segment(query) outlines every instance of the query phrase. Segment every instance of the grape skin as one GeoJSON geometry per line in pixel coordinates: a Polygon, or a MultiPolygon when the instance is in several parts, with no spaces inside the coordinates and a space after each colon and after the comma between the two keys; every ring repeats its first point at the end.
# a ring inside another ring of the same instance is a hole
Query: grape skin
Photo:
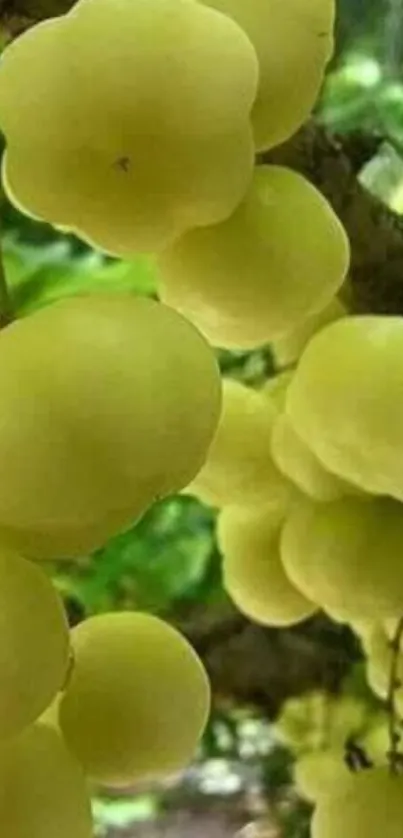
{"type": "Polygon", "coordinates": [[[330,612],[334,611],[348,622],[357,619],[373,619],[374,613],[381,619],[400,615],[403,611],[403,576],[402,567],[403,527],[403,511],[400,504],[388,498],[359,498],[347,497],[331,503],[315,503],[306,499],[301,499],[293,505],[282,530],[281,553],[286,571],[293,583],[309,598],[330,612]],[[387,573],[385,573],[385,555],[388,559],[387,573]]]}
{"type": "Polygon", "coordinates": [[[238,609],[250,619],[260,624],[279,627],[299,623],[311,616],[317,608],[311,603],[291,584],[284,571],[279,552],[279,543],[283,514],[269,506],[262,506],[261,508],[247,509],[240,507],[226,507],[219,516],[217,527],[218,546],[223,556],[223,581],[224,587],[238,609]]]}
{"type": "Polygon", "coordinates": [[[346,316],[347,312],[345,307],[336,296],[324,309],[308,318],[301,324],[299,328],[287,335],[277,340],[271,347],[278,367],[286,367],[297,362],[311,339],[323,328],[333,322],[346,316]]]}
{"type": "Polygon", "coordinates": [[[377,838],[381,835],[387,838],[401,838],[403,823],[403,777],[391,775],[387,767],[380,767],[352,775],[349,786],[340,788],[336,785],[333,793],[319,800],[313,815],[311,833],[313,838],[339,838],[345,834],[350,838],[377,838]]]}
{"type": "Polygon", "coordinates": [[[344,749],[328,748],[321,750],[316,750],[301,755],[296,761],[294,767],[294,783],[299,794],[314,804],[324,796],[331,795],[335,786],[340,791],[344,784],[349,785],[351,775],[344,758],[344,749]]]}
{"type": "Polygon", "coordinates": [[[330,501],[338,499],[356,490],[344,481],[327,471],[318,459],[299,436],[285,414],[280,414],[274,424],[271,443],[271,450],[274,461],[281,472],[299,488],[305,494],[317,501],[330,501]]]}
{"type": "Polygon", "coordinates": [[[35,25],[4,50],[0,70],[0,122],[7,141],[5,184],[10,198],[33,215],[57,226],[72,228],[114,256],[129,257],[135,252],[151,252],[161,249],[190,227],[218,222],[227,217],[243,198],[251,177],[254,157],[253,138],[249,117],[258,84],[258,66],[255,51],[241,28],[229,18],[201,4],[178,0],[99,0],[95,3],[85,0],[76,4],[69,14],[35,25]]]}
{"type": "Polygon", "coordinates": [[[333,52],[333,32],[335,13],[335,0],[320,0],[314,4],[311,0],[203,0],[206,4],[231,16],[245,31],[250,38],[257,52],[260,68],[260,82],[257,97],[252,114],[256,149],[263,150],[279,144],[290,137],[308,117],[318,96],[323,79],[326,65],[333,52]]]}
{"type": "Polygon", "coordinates": [[[287,394],[286,411],[294,427],[310,448],[329,470],[371,493],[391,496],[403,501],[403,439],[400,419],[403,388],[403,366],[400,361],[403,353],[403,317],[362,315],[344,318],[322,329],[309,343],[303,354],[287,394]]]}
{"type": "Polygon", "coordinates": [[[55,732],[40,724],[36,724],[0,748],[0,821],[3,835],[12,838],[83,838],[92,838],[93,833],[89,793],[81,769],[65,746],[61,738],[55,732]]]}
{"type": "Polygon", "coordinates": [[[193,649],[176,630],[156,617],[141,613],[128,612],[100,615],[87,619],[71,632],[75,664],[70,680],[59,706],[59,723],[67,743],[92,779],[109,786],[124,787],[138,780],[165,776],[184,768],[193,756],[207,720],[209,709],[209,687],[205,672],[193,649]]]}
{"type": "Polygon", "coordinates": [[[221,385],[217,363],[209,346],[193,326],[168,307],[148,299],[125,294],[95,294],[60,301],[14,323],[0,333],[0,346],[4,363],[2,382],[2,419],[0,427],[0,467],[9,477],[0,492],[0,532],[5,540],[27,554],[38,558],[80,555],[99,546],[118,531],[132,524],[156,499],[185,487],[201,468],[217,426],[221,407],[221,385]]]}
{"type": "Polygon", "coordinates": [[[251,185],[243,201],[231,217],[220,224],[190,231],[158,255],[157,264],[159,269],[161,298],[193,321],[213,344],[231,349],[251,349],[287,335],[328,304],[343,283],[349,264],[349,245],[344,229],[325,198],[301,175],[281,166],[257,166],[251,185]]]}
{"type": "Polygon", "coordinates": [[[261,502],[282,507],[288,500],[290,485],[281,474],[273,462],[270,451],[270,442],[275,412],[275,408],[264,395],[241,383],[230,379],[224,379],[222,410],[217,430],[204,465],[195,479],[187,488],[187,492],[194,495],[204,503],[219,507],[237,504],[248,506],[261,502]]]}
{"type": "Polygon", "coordinates": [[[5,551],[3,547],[0,551],[0,606],[1,622],[0,645],[1,671],[0,712],[0,741],[15,735],[32,723],[45,709],[62,686],[67,671],[69,652],[69,637],[67,623],[62,603],[48,578],[41,569],[17,554],[5,551]]]}

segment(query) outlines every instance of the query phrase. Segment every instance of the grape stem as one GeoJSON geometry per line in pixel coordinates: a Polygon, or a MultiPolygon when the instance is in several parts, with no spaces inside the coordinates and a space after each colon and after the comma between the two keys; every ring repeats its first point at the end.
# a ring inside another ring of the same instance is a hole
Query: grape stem
{"type": "Polygon", "coordinates": [[[398,676],[399,658],[403,636],[403,616],[398,622],[394,636],[390,642],[390,646],[392,653],[388,694],[387,703],[389,722],[389,735],[390,749],[388,755],[389,765],[391,774],[397,774],[401,765],[402,757],[399,751],[400,738],[399,727],[399,717],[396,705],[396,692],[402,685],[398,676]]]}

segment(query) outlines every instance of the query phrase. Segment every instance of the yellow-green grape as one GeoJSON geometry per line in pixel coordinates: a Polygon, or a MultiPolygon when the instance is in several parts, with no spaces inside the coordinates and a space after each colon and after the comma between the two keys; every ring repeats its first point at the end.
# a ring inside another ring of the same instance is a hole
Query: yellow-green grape
{"type": "Polygon", "coordinates": [[[367,708],[363,702],[351,696],[338,696],[334,697],[322,692],[314,691],[297,698],[292,698],[285,702],[280,716],[277,720],[274,729],[278,738],[287,745],[297,755],[313,751],[317,752],[329,749],[343,749],[348,738],[352,736],[358,738],[367,726],[367,708]]]}
{"type": "Polygon", "coordinates": [[[304,493],[315,500],[320,501],[332,501],[340,498],[352,491],[346,482],[326,470],[322,464],[297,433],[284,412],[278,416],[274,424],[271,445],[273,459],[280,471],[304,493]]]}
{"type": "Polygon", "coordinates": [[[390,730],[389,719],[386,713],[380,714],[375,717],[373,722],[369,729],[361,739],[360,744],[368,758],[375,766],[388,765],[388,755],[390,751],[390,730]]]}
{"type": "Polygon", "coordinates": [[[224,506],[236,504],[247,506],[256,503],[263,503],[283,506],[288,498],[291,487],[275,466],[270,451],[270,444],[274,415],[274,409],[267,398],[261,393],[234,380],[226,379],[223,383],[223,406],[218,428],[204,465],[194,481],[187,488],[187,492],[193,494],[203,502],[215,506],[224,506]]]}
{"type": "Polygon", "coordinates": [[[261,390],[269,399],[275,411],[276,416],[284,411],[288,387],[293,375],[293,371],[284,371],[275,375],[266,381],[261,390]]]}
{"type": "Polygon", "coordinates": [[[291,332],[331,300],[344,281],[349,261],[349,247],[345,231],[326,199],[300,174],[280,166],[259,166],[244,200],[230,218],[221,223],[188,232],[159,255],[160,291],[163,299],[192,319],[213,344],[229,348],[249,349],[277,339],[291,332]]]}
{"type": "Polygon", "coordinates": [[[257,98],[252,115],[256,146],[261,150],[283,142],[296,131],[309,115],[319,94],[327,63],[333,51],[333,31],[335,12],[335,0],[203,0],[208,5],[226,13],[242,26],[254,45],[259,59],[260,69],[260,82],[257,98]]]}
{"type": "Polygon", "coordinates": [[[59,723],[67,743],[92,779],[110,786],[126,786],[141,778],[160,777],[184,768],[193,756],[206,722],[209,710],[209,687],[207,677],[200,661],[184,637],[173,628],[156,617],[141,613],[100,614],[87,620],[72,630],[72,644],[75,657],[74,669],[59,708],[59,723]]]}
{"type": "Polygon", "coordinates": [[[5,49],[0,63],[0,124],[7,141],[5,181],[10,199],[33,215],[58,226],[73,228],[110,254],[121,256],[158,250],[191,227],[219,222],[232,212],[244,196],[252,173],[254,153],[250,114],[258,85],[258,62],[254,48],[242,29],[230,18],[210,8],[186,0],[80,0],[68,14],[36,25],[5,49]]]}
{"type": "Polygon", "coordinates": [[[8,476],[0,491],[0,531],[2,539],[37,558],[79,555],[96,547],[138,518],[154,500],[186,486],[201,468],[217,426],[221,404],[221,384],[216,360],[209,346],[195,328],[173,310],[152,300],[124,294],[114,295],[100,294],[64,299],[8,326],[0,335],[0,351],[3,362],[0,434],[0,470],[8,476]]]}
{"type": "Polygon", "coordinates": [[[376,615],[379,619],[400,615],[403,610],[403,569],[402,560],[403,538],[403,506],[390,498],[357,498],[349,497],[330,503],[315,503],[307,499],[299,499],[290,510],[282,532],[281,553],[286,571],[292,581],[304,594],[327,610],[336,612],[348,622],[356,618],[371,619],[376,615]]]}
{"type": "Polygon", "coordinates": [[[285,367],[296,363],[305,348],[313,336],[323,328],[332,322],[346,316],[346,309],[336,296],[324,309],[308,318],[301,324],[299,328],[282,338],[280,338],[271,346],[277,366],[281,367],[285,367]]]}
{"type": "Polygon", "coordinates": [[[63,684],[67,669],[69,652],[69,635],[63,606],[50,580],[39,567],[18,555],[1,548],[0,553],[0,618],[1,622],[0,643],[1,677],[0,702],[0,740],[14,735],[33,722],[46,708],[63,684]]]}
{"type": "Polygon", "coordinates": [[[60,736],[42,724],[36,724],[0,748],[0,819],[2,835],[12,838],[91,838],[93,834],[90,801],[82,769],[67,749],[60,736]]]}
{"type": "Polygon", "coordinates": [[[329,470],[370,492],[391,495],[403,501],[403,437],[400,417],[403,389],[403,318],[392,316],[355,316],[342,319],[324,328],[311,340],[303,354],[287,393],[286,410],[297,431],[329,470]]]}
{"type": "Polygon", "coordinates": [[[59,713],[60,703],[63,696],[63,692],[61,690],[56,696],[52,702],[40,716],[37,721],[41,724],[51,728],[56,731],[60,736],[59,713]]]}
{"type": "Polygon", "coordinates": [[[273,511],[272,507],[263,506],[259,508],[247,509],[239,507],[227,507],[221,513],[218,520],[217,535],[219,547],[223,556],[223,580],[225,589],[239,610],[252,620],[263,625],[280,626],[292,625],[301,622],[311,616],[316,610],[316,606],[305,598],[289,581],[284,571],[279,552],[279,542],[284,513],[280,511],[273,511]]]}
{"type": "Polygon", "coordinates": [[[351,773],[345,761],[345,753],[343,748],[326,748],[326,749],[310,751],[299,756],[294,765],[294,784],[299,794],[310,802],[315,803],[324,796],[331,795],[335,787],[340,791],[344,784],[349,785],[351,773]]]}
{"type": "Polygon", "coordinates": [[[332,794],[319,798],[314,813],[311,828],[312,838],[339,838],[344,835],[350,838],[380,838],[401,838],[403,826],[403,777],[398,774],[392,774],[387,767],[378,767],[351,775],[350,784],[335,785],[332,794]]]}
{"type": "MultiPolygon", "coordinates": [[[[390,643],[385,631],[380,624],[376,624],[373,628],[372,632],[362,638],[362,644],[366,657],[366,672],[368,684],[374,693],[382,699],[386,699],[388,695],[392,660],[392,651],[390,643]]],[[[399,664],[400,676],[403,676],[403,657],[399,664]]]]}

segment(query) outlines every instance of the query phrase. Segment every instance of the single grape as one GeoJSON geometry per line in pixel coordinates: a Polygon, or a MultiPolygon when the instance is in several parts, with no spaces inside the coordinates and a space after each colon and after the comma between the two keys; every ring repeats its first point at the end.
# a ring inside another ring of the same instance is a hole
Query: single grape
{"type": "Polygon", "coordinates": [[[267,380],[263,386],[261,391],[268,397],[274,410],[276,417],[280,414],[284,412],[288,387],[293,375],[293,371],[287,370],[276,374],[267,380]]]}
{"type": "Polygon", "coordinates": [[[344,318],[322,329],[309,343],[303,354],[287,394],[286,411],[296,430],[328,469],[369,492],[403,499],[403,436],[400,418],[403,388],[403,318],[395,316],[363,316],[344,318]]]}
{"type": "Polygon", "coordinates": [[[294,331],[273,343],[272,348],[277,367],[286,367],[297,362],[305,348],[314,335],[326,326],[333,322],[347,315],[346,308],[336,296],[326,307],[308,318],[294,331]]]}
{"type": "Polygon", "coordinates": [[[350,786],[351,773],[345,761],[345,753],[343,748],[329,748],[325,749],[310,751],[299,756],[294,765],[294,783],[299,794],[310,802],[315,803],[324,796],[331,795],[335,787],[339,790],[345,785],[350,786]]]}
{"type": "Polygon", "coordinates": [[[382,835],[386,838],[401,838],[403,823],[403,776],[391,774],[386,766],[351,774],[350,784],[335,784],[333,793],[320,798],[314,812],[311,833],[313,838],[339,838],[345,834],[349,838],[378,838],[382,835]]]}
{"type": "Polygon", "coordinates": [[[225,506],[235,504],[248,506],[257,503],[264,503],[283,506],[288,499],[290,486],[275,465],[270,453],[270,442],[275,413],[274,408],[263,394],[239,382],[224,378],[222,411],[217,430],[204,465],[192,483],[187,487],[187,491],[206,503],[215,506],[225,506]]]}
{"type": "Polygon", "coordinates": [[[160,291],[163,299],[195,322],[213,344],[229,348],[250,349],[287,335],[328,304],[344,281],[349,261],[349,247],[345,231],[327,201],[315,187],[298,173],[279,166],[258,166],[244,200],[230,217],[221,223],[188,232],[160,254],[157,263],[160,274],[160,291]]]}
{"type": "Polygon", "coordinates": [[[223,580],[225,589],[239,610],[252,620],[263,625],[280,626],[292,625],[301,622],[311,616],[316,611],[316,606],[306,599],[289,581],[284,571],[279,552],[279,541],[283,517],[283,513],[266,506],[249,509],[238,507],[226,507],[218,517],[217,537],[220,550],[223,556],[223,580]]]}
{"type": "Polygon", "coordinates": [[[243,198],[252,174],[254,151],[250,115],[258,85],[258,63],[254,48],[242,29],[230,18],[201,4],[178,0],[80,0],[68,14],[35,25],[4,50],[0,66],[0,123],[7,142],[5,183],[10,199],[33,215],[60,227],[72,228],[110,253],[122,257],[158,250],[192,227],[219,222],[230,214],[243,198]]]}
{"type": "Polygon", "coordinates": [[[292,135],[307,118],[312,110],[321,88],[326,65],[333,52],[333,31],[335,12],[335,0],[253,0],[203,0],[206,4],[228,14],[243,28],[250,38],[256,50],[260,66],[260,82],[257,97],[252,115],[256,146],[260,151],[282,142],[292,135]]]}
{"type": "Polygon", "coordinates": [[[2,548],[0,552],[0,619],[1,623],[0,640],[1,680],[0,699],[0,740],[16,735],[25,727],[34,722],[52,700],[56,693],[63,685],[67,670],[69,653],[69,635],[63,606],[50,580],[39,567],[19,556],[2,548]]]}
{"type": "Polygon", "coordinates": [[[91,778],[109,786],[126,786],[138,779],[160,777],[184,768],[193,756],[206,722],[209,709],[209,687],[205,672],[196,654],[184,638],[173,628],[156,617],[141,613],[128,612],[99,615],[88,619],[72,630],[72,643],[75,659],[74,669],[59,707],[59,721],[62,732],[69,746],[91,778]]]}
{"type": "Polygon", "coordinates": [[[93,834],[90,801],[89,795],[81,768],[70,753],[57,733],[40,724],[36,724],[0,748],[0,821],[3,835],[12,838],[71,838],[90,838],[93,834]]]}
{"type": "Polygon", "coordinates": [[[401,615],[403,611],[403,569],[402,560],[403,538],[403,506],[390,498],[347,497],[331,503],[314,503],[306,498],[297,500],[289,513],[282,532],[281,553],[286,571],[291,580],[304,594],[327,610],[336,612],[348,622],[358,619],[373,619],[375,614],[379,619],[401,615]]]}
{"type": "Polygon", "coordinates": [[[385,711],[376,715],[369,729],[362,738],[360,743],[367,756],[376,767],[384,766],[388,765],[388,756],[390,749],[390,739],[389,720],[385,711]]]}
{"type": "Polygon", "coordinates": [[[221,386],[217,363],[211,349],[195,328],[171,309],[152,300],[127,294],[99,295],[66,298],[14,323],[0,333],[0,347],[4,364],[2,380],[2,416],[0,426],[0,468],[8,477],[0,491],[0,532],[5,541],[38,558],[80,555],[101,545],[114,534],[133,523],[155,499],[180,490],[192,480],[204,462],[219,419],[221,403],[221,386]]]}
{"type": "Polygon", "coordinates": [[[273,459],[280,471],[304,493],[315,500],[320,501],[329,501],[338,499],[348,494],[354,493],[356,490],[338,477],[326,470],[322,464],[297,433],[284,412],[278,416],[274,424],[271,443],[271,451],[273,459]]]}

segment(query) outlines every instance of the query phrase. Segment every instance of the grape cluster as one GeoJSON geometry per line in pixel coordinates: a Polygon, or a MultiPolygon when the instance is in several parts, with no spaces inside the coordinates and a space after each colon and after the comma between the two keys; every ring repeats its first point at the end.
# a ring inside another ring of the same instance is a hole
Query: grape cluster
{"type": "MultiPolygon", "coordinates": [[[[178,631],[154,616],[131,611],[90,617],[69,633],[60,601],[40,560],[80,557],[137,520],[158,499],[183,490],[218,509],[217,533],[226,591],[240,610],[257,622],[278,627],[301,622],[320,608],[362,633],[376,690],[384,696],[389,655],[387,634],[403,614],[403,547],[402,318],[350,316],[338,298],[349,270],[349,245],[345,230],[324,196],[300,174],[280,166],[262,164],[256,155],[289,138],[309,115],[315,103],[333,47],[335,0],[81,0],[67,14],[35,26],[5,49],[0,62],[0,126],[7,140],[2,169],[5,192],[20,211],[68,231],[115,258],[151,253],[158,277],[160,302],[122,294],[81,296],[58,302],[8,326],[0,335],[2,379],[0,438],[0,540],[2,689],[0,696],[0,821],[6,835],[22,838],[89,837],[92,831],[86,779],[115,787],[177,771],[192,757],[205,725],[209,707],[208,679],[195,653],[178,631]],[[271,344],[280,374],[259,389],[220,377],[212,344],[243,351],[271,344]]],[[[376,836],[393,820],[387,838],[400,836],[403,817],[403,781],[383,764],[353,776],[341,760],[337,735],[318,761],[306,753],[297,770],[300,785],[316,803],[313,838],[376,836]]]]}

